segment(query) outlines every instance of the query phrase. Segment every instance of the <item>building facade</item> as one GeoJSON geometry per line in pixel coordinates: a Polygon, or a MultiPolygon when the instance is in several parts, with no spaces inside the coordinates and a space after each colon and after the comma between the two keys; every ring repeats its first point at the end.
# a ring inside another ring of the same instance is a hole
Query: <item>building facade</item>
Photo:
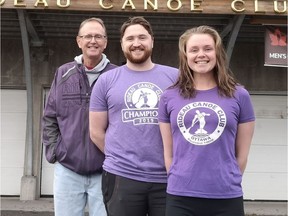
{"type": "Polygon", "coordinates": [[[41,140],[41,118],[46,96],[48,92],[56,70],[62,64],[73,60],[75,56],[81,54],[76,42],[77,31],[82,20],[93,16],[102,18],[106,24],[108,35],[108,46],[105,53],[114,64],[121,65],[124,61],[119,41],[119,29],[123,21],[130,16],[138,15],[143,16],[151,22],[155,35],[155,43],[152,60],[157,63],[178,67],[178,39],[182,32],[191,27],[199,25],[210,25],[216,28],[220,33],[226,46],[231,68],[239,82],[247,88],[251,95],[256,114],[256,127],[247,168],[243,178],[244,198],[248,200],[287,200],[287,65],[265,66],[265,36],[266,26],[272,26],[287,27],[287,1],[244,1],[240,0],[230,1],[223,0],[215,1],[154,0],[114,1],[69,1],[15,1],[1,0],[1,7],[1,196],[20,196],[22,200],[36,199],[42,196],[53,195],[53,165],[47,163],[43,154],[43,148],[41,140]]]}

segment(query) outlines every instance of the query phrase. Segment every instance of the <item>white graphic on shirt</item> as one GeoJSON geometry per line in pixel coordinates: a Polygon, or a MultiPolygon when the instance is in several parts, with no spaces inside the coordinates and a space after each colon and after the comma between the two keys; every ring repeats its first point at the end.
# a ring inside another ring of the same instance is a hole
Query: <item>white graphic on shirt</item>
{"type": "Polygon", "coordinates": [[[197,123],[199,123],[199,127],[196,131],[195,134],[207,134],[207,131],[205,130],[204,129],[206,123],[205,116],[210,116],[210,114],[208,113],[202,112],[201,114],[199,110],[196,110],[196,113],[193,119],[192,124],[188,129],[189,130],[197,123]]]}
{"type": "Polygon", "coordinates": [[[207,145],[212,143],[220,137],[223,132],[226,125],[226,115],[222,108],[217,105],[213,103],[207,102],[195,102],[187,105],[180,110],[177,117],[177,123],[180,130],[183,136],[186,140],[192,144],[197,145],[207,145]],[[190,122],[192,118],[192,123],[190,122]],[[206,123],[209,122],[209,124],[206,123]]]}
{"type": "Polygon", "coordinates": [[[152,83],[146,82],[141,82],[135,84],[128,89],[125,94],[124,98],[127,109],[122,109],[122,122],[133,122],[134,125],[147,124],[158,124],[158,104],[161,93],[162,95],[162,91],[159,87],[152,83]]]}
{"type": "Polygon", "coordinates": [[[134,105],[137,107],[137,104],[141,104],[140,107],[141,108],[148,108],[151,106],[149,105],[148,104],[148,95],[152,94],[148,92],[143,92],[143,90],[139,91],[141,92],[137,101],[134,105]]]}

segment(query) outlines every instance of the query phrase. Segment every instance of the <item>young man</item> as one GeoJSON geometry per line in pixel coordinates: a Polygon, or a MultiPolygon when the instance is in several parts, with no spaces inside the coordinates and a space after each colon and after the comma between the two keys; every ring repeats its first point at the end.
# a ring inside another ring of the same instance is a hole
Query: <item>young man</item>
{"type": "Polygon", "coordinates": [[[89,133],[89,104],[92,88],[100,75],[104,72],[116,67],[115,65],[111,64],[103,52],[107,45],[107,40],[106,29],[102,20],[97,18],[89,18],[81,23],[76,41],[79,47],[82,51],[81,55],[75,57],[73,62],[67,63],[58,68],[48,96],[43,118],[43,142],[46,149],[46,157],[49,163],[55,163],[54,180],[54,204],[56,216],[75,216],[84,215],[84,210],[87,203],[90,216],[107,216],[101,191],[102,166],[104,158],[104,154],[92,143],[89,133]]]}
{"type": "Polygon", "coordinates": [[[165,216],[166,191],[166,186],[167,178],[163,156],[163,146],[157,119],[158,113],[158,104],[161,93],[175,82],[179,71],[175,68],[152,63],[151,56],[154,42],[153,33],[150,24],[142,17],[134,17],[127,20],[122,26],[120,31],[121,35],[121,46],[127,63],[102,75],[94,87],[91,95],[90,112],[90,132],[93,142],[105,153],[104,170],[102,178],[102,190],[107,211],[109,216],[165,216]]]}

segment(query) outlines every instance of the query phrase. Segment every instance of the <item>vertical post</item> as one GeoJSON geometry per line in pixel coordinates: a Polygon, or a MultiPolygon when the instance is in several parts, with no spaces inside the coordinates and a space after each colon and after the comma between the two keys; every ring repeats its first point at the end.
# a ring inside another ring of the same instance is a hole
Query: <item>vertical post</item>
{"type": "Polygon", "coordinates": [[[19,21],[19,26],[20,24],[22,42],[24,59],[24,67],[26,83],[27,95],[27,108],[26,131],[25,153],[24,166],[24,170],[23,175],[21,179],[21,185],[20,200],[35,200],[36,196],[36,178],[33,174],[33,100],[32,79],[31,70],[29,42],[27,28],[25,20],[24,11],[20,9],[17,10],[19,21]]]}
{"type": "Polygon", "coordinates": [[[226,50],[227,52],[228,63],[230,66],[230,62],[234,47],[239,31],[242,24],[244,20],[245,16],[246,15],[242,14],[240,15],[236,15],[236,21],[234,23],[232,30],[227,46],[226,50]]]}

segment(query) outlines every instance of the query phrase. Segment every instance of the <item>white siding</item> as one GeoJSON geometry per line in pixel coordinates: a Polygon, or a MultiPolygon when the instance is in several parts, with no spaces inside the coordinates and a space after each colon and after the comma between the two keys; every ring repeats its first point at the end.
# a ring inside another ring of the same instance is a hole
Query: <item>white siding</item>
{"type": "Polygon", "coordinates": [[[25,90],[1,90],[1,192],[0,190],[1,195],[20,195],[20,190],[21,178],[23,175],[24,160],[26,131],[26,115],[27,111],[26,92],[25,90]]]}

